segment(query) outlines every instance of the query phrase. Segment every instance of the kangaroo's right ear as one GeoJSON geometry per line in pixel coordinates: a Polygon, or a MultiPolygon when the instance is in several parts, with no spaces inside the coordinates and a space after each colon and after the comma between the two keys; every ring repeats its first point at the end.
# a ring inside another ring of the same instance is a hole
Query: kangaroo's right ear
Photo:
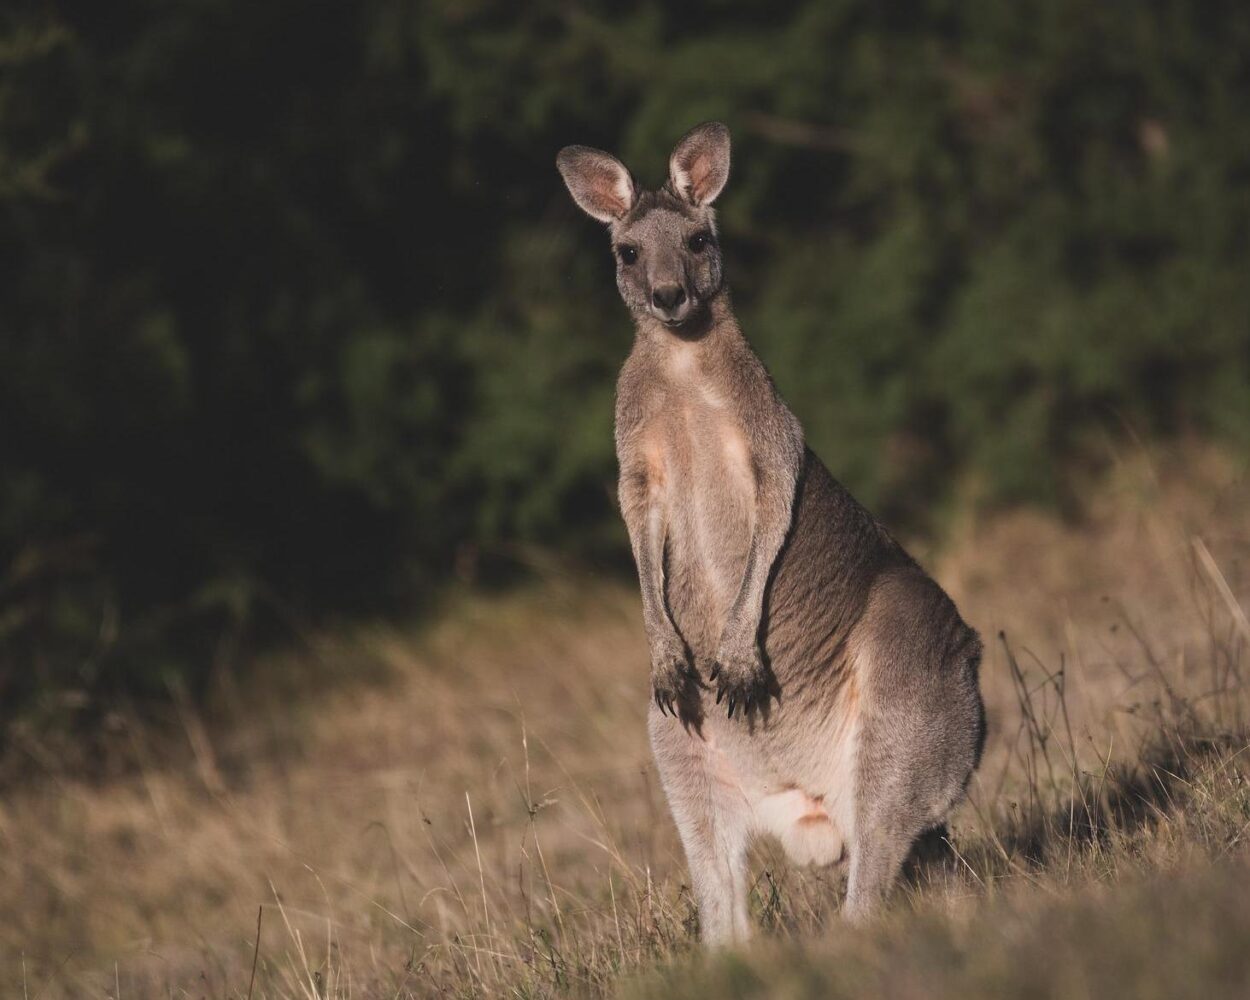
{"type": "Polygon", "coordinates": [[[674,192],[696,206],[710,205],[720,193],[728,179],[730,167],[730,133],[726,126],[718,122],[706,122],[691,129],[678,143],[671,156],[669,185],[674,192]]]}
{"type": "Polygon", "coordinates": [[[637,195],[633,179],[623,164],[610,154],[594,148],[574,145],[563,148],[557,156],[557,166],[573,199],[587,214],[601,222],[609,223],[621,218],[633,208],[637,195]]]}

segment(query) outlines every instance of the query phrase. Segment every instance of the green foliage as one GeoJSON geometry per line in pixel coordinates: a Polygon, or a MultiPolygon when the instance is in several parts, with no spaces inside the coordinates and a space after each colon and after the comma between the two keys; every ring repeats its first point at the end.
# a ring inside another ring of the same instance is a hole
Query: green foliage
{"type": "Polygon", "coordinates": [[[99,9],[14,5],[0,19],[0,697],[11,706],[38,689],[130,687],[175,671],[203,676],[221,636],[283,608],[347,610],[413,600],[444,580],[460,553],[534,543],[599,554],[622,545],[612,506],[612,379],[631,336],[601,235],[571,207],[553,167],[554,151],[572,140],[618,150],[645,183],[658,184],[674,139],[696,120],[722,117],[735,132],[735,165],[721,216],[740,316],[824,459],[865,499],[894,518],[919,520],[960,480],[975,483],[988,500],[1062,499],[1072,461],[1090,459],[1092,431],[1197,432],[1250,440],[1250,129],[1242,107],[1250,86],[1250,8],[1230,2],[877,4],[796,0],[756,8],[707,0],[687,4],[365,0],[351,5],[209,0],[162,6],[130,0],[99,9]]]}

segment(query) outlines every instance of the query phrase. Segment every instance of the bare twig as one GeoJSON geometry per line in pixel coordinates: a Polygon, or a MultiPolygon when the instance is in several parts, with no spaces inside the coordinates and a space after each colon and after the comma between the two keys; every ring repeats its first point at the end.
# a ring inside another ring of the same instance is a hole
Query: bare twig
{"type": "Polygon", "coordinates": [[[247,995],[247,1000],[252,1000],[254,986],[259,952],[259,948],[263,915],[263,903],[258,908],[256,937],[254,947],[253,961],[251,968],[251,973],[247,995]]]}
{"type": "Polygon", "coordinates": [[[1234,595],[1226,579],[1203,541],[1200,537],[1194,537],[1193,545],[1206,572],[1226,605],[1231,616],[1245,639],[1250,643],[1250,621],[1234,595]]]}
{"type": "Polygon", "coordinates": [[[748,112],[742,116],[741,121],[746,130],[778,144],[824,151],[845,152],[863,152],[863,143],[859,138],[836,127],[783,118],[762,112],[748,112]]]}

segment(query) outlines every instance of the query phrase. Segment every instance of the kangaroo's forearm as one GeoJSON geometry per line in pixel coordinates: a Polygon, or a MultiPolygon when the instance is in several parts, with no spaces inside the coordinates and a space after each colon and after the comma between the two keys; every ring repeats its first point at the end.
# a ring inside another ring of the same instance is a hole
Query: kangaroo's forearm
{"type": "Polygon", "coordinates": [[[640,543],[636,548],[636,561],[640,580],[644,620],[649,635],[654,635],[661,631],[674,631],[674,627],[669,617],[664,596],[663,557],[665,542],[665,529],[662,511],[658,505],[651,504],[646,511],[640,543]]]}
{"type": "Polygon", "coordinates": [[[802,432],[791,416],[792,427],[778,430],[776,436],[785,442],[779,448],[775,437],[769,450],[773,457],[773,466],[757,471],[755,516],[743,578],[726,620],[727,638],[753,642],[758,636],[766,590],[773,568],[790,530],[803,458],[802,432]]]}
{"type": "Polygon", "coordinates": [[[649,640],[653,642],[657,637],[674,635],[676,630],[669,616],[664,591],[664,553],[667,529],[662,506],[649,496],[633,498],[634,502],[622,505],[639,579],[644,624],[649,640]]]}
{"type": "Polygon", "coordinates": [[[760,625],[766,588],[774,565],[787,536],[793,514],[794,480],[786,484],[776,484],[765,502],[759,505],[740,588],[726,618],[726,632],[744,641],[756,639],[760,625]]]}

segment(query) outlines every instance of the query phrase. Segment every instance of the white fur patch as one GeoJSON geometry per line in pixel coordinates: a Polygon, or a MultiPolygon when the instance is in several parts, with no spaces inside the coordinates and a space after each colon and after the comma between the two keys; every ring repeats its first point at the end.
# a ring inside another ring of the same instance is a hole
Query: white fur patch
{"type": "Polygon", "coordinates": [[[681,379],[689,377],[695,370],[697,349],[695,345],[679,341],[668,348],[668,361],[667,366],[670,377],[681,379]]]}
{"type": "Polygon", "coordinates": [[[619,215],[623,216],[632,207],[634,200],[634,190],[629,175],[623,172],[618,172],[613,187],[613,193],[622,206],[619,215]]]}
{"type": "Polygon", "coordinates": [[[730,421],[726,420],[719,425],[721,443],[728,468],[744,495],[754,498],[755,482],[749,444],[743,432],[730,421]]]}
{"type": "Polygon", "coordinates": [[[680,168],[674,159],[670,164],[670,168],[671,182],[676,191],[689,200],[693,201],[693,194],[691,190],[691,179],[688,171],[680,168]]]}
{"type": "Polygon", "coordinates": [[[765,796],[755,806],[755,818],[761,829],[778,837],[791,860],[798,864],[831,864],[841,859],[844,845],[842,834],[830,815],[822,798],[816,798],[799,789],[795,788],[765,796]]]}

